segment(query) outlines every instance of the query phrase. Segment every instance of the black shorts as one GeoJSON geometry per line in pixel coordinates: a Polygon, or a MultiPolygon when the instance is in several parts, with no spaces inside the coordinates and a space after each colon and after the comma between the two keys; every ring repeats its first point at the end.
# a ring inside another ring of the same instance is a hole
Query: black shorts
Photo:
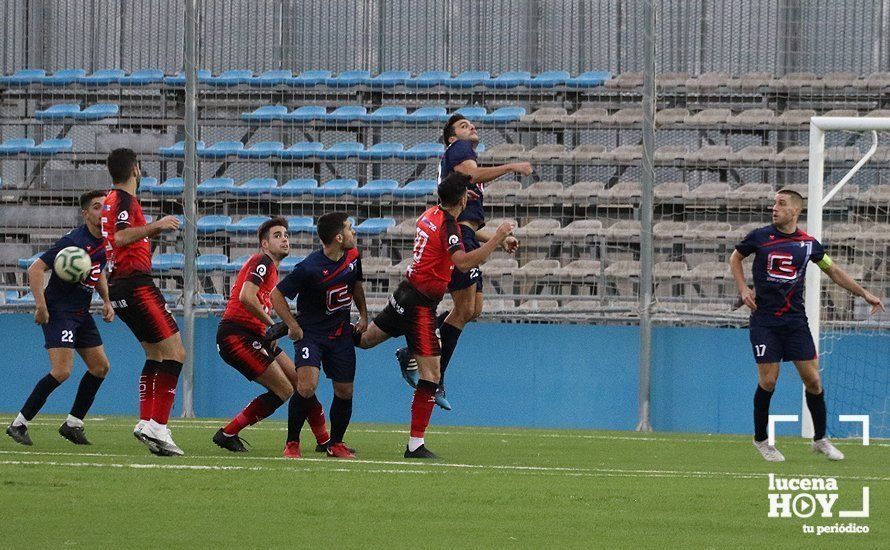
{"type": "MultiPolygon", "coordinates": [[[[449,291],[463,290],[475,285],[477,292],[483,291],[483,283],[482,272],[479,267],[475,267],[466,272],[461,271],[455,267],[452,271],[451,280],[448,286],[449,291]]],[[[477,249],[481,246],[476,236],[476,232],[471,228],[461,224],[460,227],[462,243],[466,252],[470,252],[477,249]]]]}
{"type": "Polygon", "coordinates": [[[55,311],[49,310],[49,321],[41,326],[44,334],[46,349],[61,348],[69,348],[80,349],[97,347],[102,345],[102,341],[93,317],[88,310],[80,312],[55,311]]]}
{"type": "Polygon", "coordinates": [[[269,366],[282,351],[277,345],[265,341],[262,336],[236,323],[221,322],[218,328],[216,339],[218,353],[223,360],[243,375],[247,379],[252,381],[265,372],[269,366]]]}
{"type": "Polygon", "coordinates": [[[179,329],[160,291],[154,284],[151,278],[147,276],[142,276],[118,280],[109,284],[109,296],[116,314],[130,329],[138,341],[146,343],[158,343],[178,333],[179,329]]]}
{"type": "Polygon", "coordinates": [[[351,330],[335,338],[322,335],[312,335],[304,333],[304,338],[294,342],[295,355],[294,360],[296,368],[307,367],[322,368],[327,378],[335,382],[351,383],[355,380],[356,366],[356,355],[351,330]]]}
{"type": "Polygon", "coordinates": [[[767,363],[779,363],[783,361],[797,361],[812,360],[818,357],[808,323],[795,324],[788,326],[750,326],[749,335],[755,360],[758,364],[767,363]]]}
{"type": "Polygon", "coordinates": [[[406,281],[402,281],[394,293],[390,296],[388,305],[374,319],[374,324],[391,337],[396,337],[405,335],[409,348],[413,354],[424,357],[441,356],[441,350],[439,340],[436,334],[436,309],[439,302],[429,298],[418,291],[406,281]]]}

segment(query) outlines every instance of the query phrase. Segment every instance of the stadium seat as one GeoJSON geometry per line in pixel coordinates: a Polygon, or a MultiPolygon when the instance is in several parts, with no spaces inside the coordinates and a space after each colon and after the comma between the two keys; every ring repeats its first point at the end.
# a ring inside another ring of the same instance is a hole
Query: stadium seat
{"type": "Polygon", "coordinates": [[[327,112],[325,107],[319,106],[302,106],[286,114],[283,119],[289,122],[307,122],[315,120],[321,120],[325,118],[327,112]]]}
{"type": "Polygon", "coordinates": [[[358,188],[358,182],[354,179],[335,179],[325,182],[322,186],[312,190],[312,194],[317,197],[332,197],[344,195],[350,191],[358,188]]]}
{"type": "Polygon", "coordinates": [[[291,179],[283,185],[272,190],[272,195],[281,197],[286,196],[292,197],[310,193],[318,187],[318,182],[314,179],[291,179]]]}
{"type": "Polygon", "coordinates": [[[638,126],[643,120],[643,109],[638,107],[629,107],[620,109],[607,118],[604,122],[612,125],[621,126],[638,126]]]}
{"type": "Polygon", "coordinates": [[[272,178],[251,178],[239,186],[228,189],[230,194],[241,197],[258,197],[262,195],[271,193],[276,188],[278,183],[276,179],[272,178]]]}
{"type": "Polygon", "coordinates": [[[561,266],[559,260],[543,259],[532,260],[526,263],[519,269],[515,271],[514,276],[519,279],[541,279],[550,276],[556,275],[561,266]]]}
{"type": "Polygon", "coordinates": [[[600,160],[604,158],[606,154],[606,149],[603,145],[589,144],[579,145],[579,146],[572,150],[568,156],[568,158],[576,162],[590,162],[596,160],[600,160]]]}
{"type": "Polygon", "coordinates": [[[38,259],[42,256],[42,252],[40,252],[35,254],[28,258],[20,258],[17,263],[18,267],[22,269],[27,269],[38,259]]]}
{"type": "Polygon", "coordinates": [[[692,162],[707,163],[732,162],[740,159],[737,155],[730,146],[724,145],[704,145],[698,150],[690,153],[686,155],[686,159],[692,162]]]}
{"type": "Polygon", "coordinates": [[[227,87],[251,83],[250,82],[254,77],[252,70],[234,69],[222,71],[219,75],[206,79],[206,83],[212,86],[223,87],[227,87]]]}
{"type": "Polygon", "coordinates": [[[231,273],[235,273],[239,272],[244,265],[249,259],[251,255],[242,255],[229,262],[224,269],[227,272],[231,273]]]}
{"type": "MultiPolygon", "coordinates": [[[[642,72],[636,71],[621,73],[603,83],[607,88],[619,90],[629,90],[640,89],[643,85],[644,78],[642,72]]],[[[570,79],[569,84],[571,86],[573,79],[570,79]]]]}
{"type": "Polygon", "coordinates": [[[387,237],[393,240],[404,240],[413,239],[416,233],[416,219],[409,217],[398,223],[394,226],[389,228],[387,231],[387,237]]]}
{"type": "Polygon", "coordinates": [[[491,78],[490,71],[464,71],[457,76],[444,81],[442,82],[446,87],[453,88],[471,88],[479,85],[491,78]]]}
{"type": "Polygon", "coordinates": [[[497,203],[512,202],[516,200],[517,196],[522,190],[522,185],[520,181],[499,180],[486,184],[485,191],[485,199],[490,202],[497,203]]]}
{"type": "Polygon", "coordinates": [[[729,73],[713,71],[703,73],[695,77],[690,78],[686,80],[685,85],[688,90],[698,92],[715,90],[719,88],[727,85],[731,77],[729,73]]]}
{"type": "Polygon", "coordinates": [[[366,159],[378,159],[397,158],[400,153],[404,152],[404,146],[402,143],[392,142],[384,142],[375,144],[365,151],[360,151],[357,158],[366,159]]]}
{"type": "Polygon", "coordinates": [[[811,109],[790,109],[785,111],[776,118],[775,123],[781,126],[803,126],[809,124],[811,118],[817,115],[816,111],[811,109]]]}
{"type": "Polygon", "coordinates": [[[437,183],[435,180],[427,179],[423,179],[419,180],[414,180],[393,191],[394,198],[413,198],[424,197],[430,195],[435,195],[437,188],[437,183]]]}
{"type": "Polygon", "coordinates": [[[730,117],[729,124],[734,126],[745,127],[767,125],[775,123],[776,117],[775,112],[771,109],[747,109],[740,112],[736,115],[730,117]]]}
{"type": "Polygon", "coordinates": [[[589,205],[592,199],[605,194],[605,184],[601,182],[587,181],[581,181],[565,189],[563,196],[564,201],[577,205],[589,205]]]}
{"type": "Polygon", "coordinates": [[[605,229],[604,233],[607,239],[611,241],[628,240],[635,240],[639,239],[641,231],[641,223],[637,220],[619,220],[605,229]]]}
{"type": "Polygon", "coordinates": [[[398,158],[406,160],[424,160],[439,157],[443,155],[445,149],[443,144],[434,142],[423,142],[415,145],[405,151],[398,154],[398,158]]]}
{"type": "Polygon", "coordinates": [[[282,142],[272,141],[264,141],[256,143],[248,148],[240,150],[237,154],[239,158],[265,158],[278,157],[284,149],[284,145],[282,142]]]}
{"type": "Polygon", "coordinates": [[[805,146],[790,146],[792,147],[787,147],[777,155],[776,160],[779,164],[802,164],[807,162],[809,155],[809,147],[805,146]]]}
{"type": "MultiPolygon", "coordinates": [[[[184,158],[184,151],[185,141],[179,141],[172,146],[160,148],[160,154],[162,157],[173,158],[184,158]]],[[[204,141],[197,141],[196,146],[199,153],[205,149],[205,145],[204,141]]]]}
{"type": "Polygon", "coordinates": [[[195,296],[195,303],[200,306],[222,306],[226,304],[227,300],[223,294],[215,293],[197,293],[195,296]]]}
{"type": "Polygon", "coordinates": [[[521,191],[517,197],[520,203],[529,204],[551,205],[561,198],[564,188],[563,184],[558,181],[538,181],[533,183],[527,188],[521,191]]]}
{"type": "MultiPolygon", "coordinates": [[[[164,195],[168,196],[181,195],[184,190],[184,179],[180,177],[176,177],[174,178],[170,178],[159,185],[151,185],[147,187],[143,184],[142,185],[144,190],[155,195],[164,195]]],[[[154,181],[157,182],[156,178],[154,181]]]]}
{"type": "Polygon", "coordinates": [[[368,86],[376,89],[393,87],[404,84],[407,80],[411,78],[411,73],[407,71],[389,70],[391,71],[385,71],[374,77],[366,80],[364,83],[368,86]]]}
{"type": "Polygon", "coordinates": [[[371,113],[360,118],[364,121],[374,123],[385,123],[392,122],[404,119],[407,115],[407,108],[402,106],[387,106],[383,106],[371,113]]]}
{"type": "Polygon", "coordinates": [[[266,216],[246,216],[235,222],[226,225],[225,229],[227,233],[242,234],[255,234],[261,225],[270,218],[266,216]]]}
{"type": "Polygon", "coordinates": [[[385,275],[392,266],[392,260],[387,257],[365,256],[362,259],[362,271],[364,276],[373,275],[385,275]]]}
{"type": "Polygon", "coordinates": [[[416,77],[410,78],[405,81],[405,85],[410,88],[429,88],[441,85],[452,78],[451,72],[445,71],[425,71],[416,77]]]}
{"type": "Polygon", "coordinates": [[[55,139],[49,139],[37,145],[27,148],[27,153],[34,156],[51,156],[59,153],[70,152],[73,146],[73,141],[69,138],[59,138],[55,139]]]}
{"type": "Polygon", "coordinates": [[[529,159],[533,161],[544,162],[551,160],[561,159],[568,156],[564,145],[556,144],[543,144],[535,147],[528,151],[526,154],[529,159]]]}
{"type": "Polygon", "coordinates": [[[664,201],[677,200],[682,199],[689,191],[689,187],[687,183],[683,182],[667,182],[655,186],[653,190],[655,200],[664,201]]]}
{"type": "Polygon", "coordinates": [[[0,77],[0,85],[5,86],[27,86],[31,84],[40,83],[46,75],[46,71],[42,69],[22,69],[17,71],[13,74],[0,77]]]}
{"type": "Polygon", "coordinates": [[[102,69],[94,71],[92,74],[77,78],[77,83],[84,86],[95,87],[101,87],[119,83],[121,78],[125,77],[126,75],[125,71],[118,69],[102,69]]]}
{"type": "Polygon", "coordinates": [[[563,85],[570,79],[570,73],[566,71],[544,71],[546,72],[539,73],[532,78],[525,79],[523,83],[526,87],[533,88],[550,88],[563,85]]]}
{"type": "Polygon", "coordinates": [[[705,109],[689,117],[686,121],[689,124],[704,126],[712,126],[727,124],[732,114],[730,109],[716,108],[714,109],[705,109]]]}
{"type": "Polygon", "coordinates": [[[57,71],[40,79],[40,83],[46,86],[66,86],[74,84],[78,79],[86,75],[86,71],[83,69],[67,69],[63,70],[57,71]]]}
{"type": "Polygon", "coordinates": [[[252,112],[248,113],[246,112],[241,115],[242,120],[253,122],[268,122],[276,120],[284,120],[288,112],[288,107],[281,105],[266,105],[258,108],[252,112]]]}
{"type": "Polygon", "coordinates": [[[519,121],[526,113],[525,108],[521,107],[510,106],[499,108],[493,112],[483,115],[479,120],[489,123],[506,123],[519,121]]]}
{"type": "Polygon", "coordinates": [[[313,87],[323,83],[333,74],[328,70],[308,70],[300,73],[299,75],[289,79],[285,83],[286,85],[294,87],[313,87]]]}
{"type": "Polygon", "coordinates": [[[565,240],[585,240],[589,237],[601,234],[604,226],[600,220],[585,220],[576,220],[571,222],[564,227],[556,231],[555,235],[565,240]]]}
{"type": "Polygon", "coordinates": [[[610,116],[607,109],[600,107],[583,107],[569,115],[562,117],[561,122],[567,125],[591,125],[606,122],[610,116]]]}
{"type": "Polygon", "coordinates": [[[489,78],[483,82],[486,87],[502,89],[505,88],[513,88],[522,85],[527,81],[531,79],[531,74],[526,71],[506,71],[493,78],[489,78]]]}
{"type": "Polygon", "coordinates": [[[293,270],[294,267],[305,259],[304,257],[300,256],[288,256],[283,259],[280,263],[278,269],[279,273],[286,274],[293,270]]]}
{"type": "MultiPolygon", "coordinates": [[[[166,85],[181,87],[186,85],[186,75],[181,71],[174,75],[164,77],[163,81],[166,85]]],[[[206,69],[198,69],[197,73],[198,83],[205,83],[212,78],[212,74],[210,70],[206,69]]]]}
{"type": "Polygon", "coordinates": [[[197,185],[196,191],[198,196],[203,197],[220,194],[227,193],[234,188],[234,181],[232,178],[224,177],[220,177],[216,178],[210,178],[197,185]]]}
{"type": "Polygon", "coordinates": [[[670,163],[676,161],[686,161],[689,157],[689,147],[686,145],[664,145],[656,149],[653,156],[654,161],[658,163],[670,163]]]}
{"type": "Polygon", "coordinates": [[[362,120],[367,114],[367,110],[364,106],[356,105],[346,105],[338,107],[332,112],[321,117],[321,120],[332,122],[352,122],[362,120]]]}
{"type": "Polygon", "coordinates": [[[317,155],[324,160],[341,160],[358,157],[360,153],[365,150],[364,145],[358,142],[342,142],[331,145],[328,149],[322,151],[317,155]]]}
{"type": "Polygon", "coordinates": [[[554,235],[560,228],[560,224],[559,220],[553,219],[546,219],[538,218],[530,221],[521,227],[517,228],[514,233],[517,238],[524,239],[538,239],[554,235]]]}
{"type": "Polygon", "coordinates": [[[371,71],[364,70],[349,70],[341,73],[335,77],[329,77],[324,80],[325,85],[329,87],[335,88],[350,87],[364,84],[371,79],[371,71]]]}
{"type": "Polygon", "coordinates": [[[166,272],[174,270],[181,270],[184,266],[184,254],[180,253],[162,253],[155,255],[152,259],[152,270],[160,272],[166,272]]]}
{"type": "Polygon", "coordinates": [[[118,117],[120,109],[119,105],[111,103],[98,103],[86,107],[86,108],[79,112],[74,114],[74,118],[78,120],[100,120],[106,118],[118,117]]]}
{"type": "Polygon", "coordinates": [[[35,111],[35,119],[40,120],[59,120],[67,118],[74,118],[75,114],[80,113],[81,109],[79,104],[59,104],[57,105],[53,105],[44,110],[39,110],[35,111]]]}
{"type": "Polygon", "coordinates": [[[220,141],[209,146],[204,149],[198,151],[198,156],[201,158],[224,158],[228,156],[236,156],[244,148],[244,144],[239,141],[220,141]]]}
{"type": "Polygon", "coordinates": [[[488,113],[486,107],[476,106],[468,106],[457,109],[454,114],[458,114],[462,115],[469,120],[477,122],[482,120],[488,113]]]}
{"type": "Polygon", "coordinates": [[[561,121],[562,117],[567,116],[567,110],[562,107],[542,107],[530,114],[523,115],[520,119],[521,122],[526,123],[530,123],[549,124],[561,121]]]}
{"type": "Polygon", "coordinates": [[[354,196],[362,198],[378,198],[383,196],[392,195],[395,190],[398,189],[398,181],[390,179],[378,179],[368,181],[365,185],[350,192],[354,196]]]}
{"type": "Polygon", "coordinates": [[[33,305],[35,302],[34,297],[32,292],[28,292],[23,296],[19,298],[12,298],[8,299],[7,303],[14,305],[33,305]]]}
{"type": "Polygon", "coordinates": [[[207,234],[225,230],[227,225],[232,223],[232,219],[231,216],[225,215],[207,215],[198,219],[196,223],[197,232],[200,234],[207,234]]]}
{"type": "Polygon", "coordinates": [[[444,122],[448,120],[449,116],[445,107],[431,106],[421,107],[399,119],[407,123],[414,123],[418,124],[436,122],[444,122]]]}
{"type": "Polygon", "coordinates": [[[378,235],[387,231],[387,229],[396,225],[396,221],[392,218],[388,217],[382,218],[368,218],[356,226],[354,228],[357,234],[369,236],[378,235]]]}
{"type": "Polygon", "coordinates": [[[289,70],[267,70],[261,74],[250,79],[249,84],[253,87],[272,87],[284,84],[290,79],[293,78],[293,73],[289,70]]]}
{"type": "Polygon", "coordinates": [[[496,145],[478,155],[480,161],[488,162],[497,164],[502,163],[512,162],[526,157],[526,151],[524,146],[520,144],[505,143],[496,145]]]}
{"type": "Polygon", "coordinates": [[[611,79],[611,73],[608,71],[590,71],[579,74],[577,77],[571,77],[566,80],[565,85],[570,88],[587,88],[601,86],[607,81],[611,79]]]}
{"type": "Polygon", "coordinates": [[[655,119],[657,124],[661,126],[668,125],[681,124],[689,118],[690,114],[688,109],[680,107],[682,108],[668,108],[657,111],[655,119]]]}
{"type": "Polygon", "coordinates": [[[696,224],[690,224],[686,232],[684,233],[683,238],[688,241],[693,241],[697,240],[706,241],[714,241],[724,239],[732,238],[732,226],[727,222],[718,222],[710,221],[696,224]]]}
{"type": "Polygon", "coordinates": [[[691,189],[684,197],[686,201],[712,201],[719,200],[727,197],[731,190],[730,184],[722,182],[707,182],[698,185],[697,187],[691,189]]]}
{"type": "Polygon", "coordinates": [[[165,76],[163,70],[157,69],[141,69],[124,76],[119,79],[119,83],[124,86],[141,86],[159,83],[163,82],[164,76],[165,76]]]}
{"type": "Polygon", "coordinates": [[[653,235],[655,239],[662,240],[670,240],[683,238],[688,229],[688,222],[672,221],[661,221],[653,225],[653,235]]]}
{"type": "Polygon", "coordinates": [[[224,271],[229,262],[228,257],[224,254],[202,254],[196,258],[196,268],[199,273],[205,273],[213,271],[224,271]]]}
{"type": "Polygon", "coordinates": [[[315,233],[315,226],[312,217],[300,216],[287,216],[288,226],[288,230],[291,234],[302,233],[306,232],[311,233],[315,233]]]}

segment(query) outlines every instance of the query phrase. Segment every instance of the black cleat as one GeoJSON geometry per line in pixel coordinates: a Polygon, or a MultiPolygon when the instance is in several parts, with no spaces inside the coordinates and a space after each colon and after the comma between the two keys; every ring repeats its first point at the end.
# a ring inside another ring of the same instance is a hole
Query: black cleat
{"type": "Polygon", "coordinates": [[[248,452],[248,449],[244,445],[244,441],[236,435],[229,436],[224,433],[222,427],[213,436],[212,441],[218,446],[232,452],[248,452]]]}
{"type": "Polygon", "coordinates": [[[5,432],[17,443],[28,446],[32,446],[33,443],[29,435],[27,426],[23,424],[18,426],[10,425],[5,432]]]}
{"type": "Polygon", "coordinates": [[[396,350],[395,354],[400,367],[401,374],[406,383],[412,388],[416,388],[419,378],[419,372],[417,363],[407,347],[403,347],[396,350]]]}
{"type": "Polygon", "coordinates": [[[419,447],[414,451],[410,451],[407,446],[404,455],[405,458],[430,459],[438,459],[439,457],[434,453],[426,448],[424,444],[419,447]]]}
{"type": "Polygon", "coordinates": [[[82,427],[72,427],[65,422],[60,427],[58,431],[61,436],[76,445],[91,445],[90,441],[85,437],[84,428],[82,427]]]}
{"type": "MultiPolygon", "coordinates": [[[[321,444],[317,444],[315,448],[315,452],[322,453],[327,453],[328,448],[331,444],[330,439],[328,442],[321,444]]],[[[353,454],[357,452],[355,448],[350,447],[346,446],[347,450],[353,454]]]]}

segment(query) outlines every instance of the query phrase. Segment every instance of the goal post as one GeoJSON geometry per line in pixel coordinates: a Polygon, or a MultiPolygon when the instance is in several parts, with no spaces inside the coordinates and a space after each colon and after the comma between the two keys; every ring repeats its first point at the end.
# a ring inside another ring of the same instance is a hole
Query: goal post
{"type": "MultiPolygon", "coordinates": [[[[808,171],[807,223],[807,233],[821,242],[823,234],[824,207],[850,180],[869,160],[877,152],[878,131],[890,131],[890,118],[866,117],[823,117],[817,116],[810,119],[808,171]],[[872,146],[857,162],[827,193],[824,192],[825,180],[825,135],[827,131],[872,132],[872,146]]],[[[822,274],[821,269],[808,269],[806,276],[805,308],[817,352],[821,354],[820,350],[822,298],[821,286],[822,274]]],[[[802,397],[801,432],[802,437],[812,437],[813,432],[812,418],[808,410],[804,389],[802,397]]],[[[847,413],[852,411],[829,411],[829,414],[847,413]]],[[[820,369],[825,368],[820,360],[820,369]]]]}

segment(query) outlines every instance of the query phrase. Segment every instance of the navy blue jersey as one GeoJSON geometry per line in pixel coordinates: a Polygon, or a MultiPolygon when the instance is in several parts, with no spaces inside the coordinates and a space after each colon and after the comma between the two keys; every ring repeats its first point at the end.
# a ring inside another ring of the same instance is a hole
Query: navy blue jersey
{"type": "Polygon", "coordinates": [[[93,291],[106,264],[106,255],[102,237],[94,237],[86,225],[74,229],[60,239],[39,258],[51,269],[51,275],[45,291],[45,297],[48,309],[56,311],[75,311],[86,310],[90,307],[93,291]],[[59,278],[52,269],[57,255],[63,248],[74,246],[84,249],[90,256],[92,263],[92,270],[82,283],[68,283],[59,278]]]}
{"type": "Polygon", "coordinates": [[[356,282],[363,280],[360,253],[356,247],[346,251],[339,261],[330,260],[321,249],[309,255],[278,283],[277,288],[288,300],[298,296],[296,318],[305,333],[315,336],[337,337],[348,332],[344,332],[350,321],[350,311],[353,300],[353,292],[356,282]]]}
{"type": "MultiPolygon", "coordinates": [[[[452,173],[455,167],[467,160],[477,161],[477,155],[470,140],[457,140],[447,147],[439,166],[438,182],[452,173]]],[[[470,221],[478,223],[480,228],[484,226],[485,216],[483,202],[484,184],[468,184],[468,191],[470,195],[465,209],[458,218],[458,222],[463,221],[470,221]]]]}
{"type": "Polygon", "coordinates": [[[754,253],[753,273],[757,310],[751,314],[751,324],[761,326],[776,326],[807,322],[804,304],[804,294],[805,276],[808,263],[821,261],[825,254],[822,244],[812,237],[798,229],[792,234],[781,233],[773,224],[750,232],[735,248],[743,257],[754,253]]]}

